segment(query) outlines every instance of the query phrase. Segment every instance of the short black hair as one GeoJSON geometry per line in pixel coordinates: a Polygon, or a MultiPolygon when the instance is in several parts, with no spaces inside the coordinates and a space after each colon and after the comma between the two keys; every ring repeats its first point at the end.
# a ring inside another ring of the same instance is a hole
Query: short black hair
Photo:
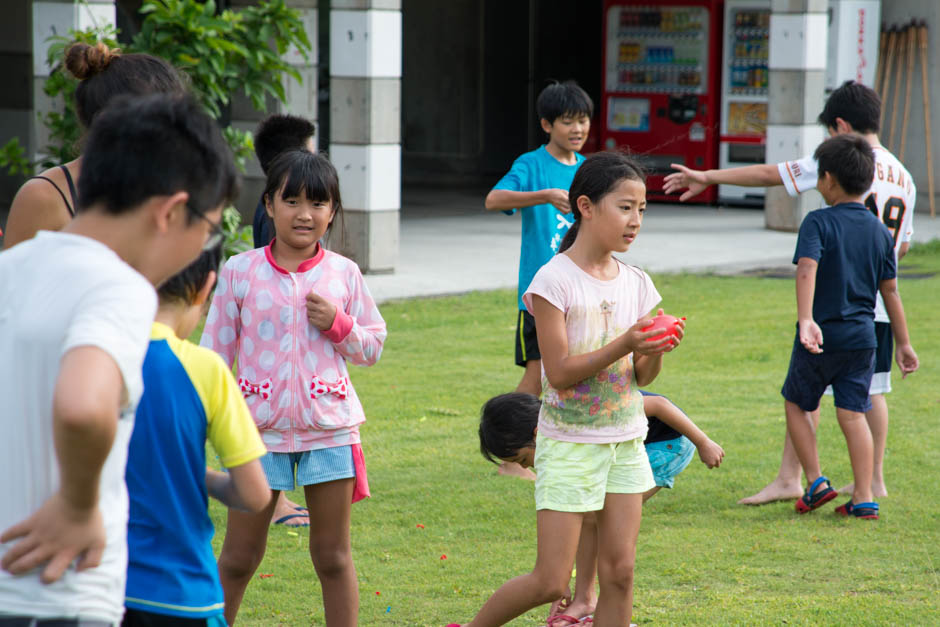
{"type": "Polygon", "coordinates": [[[254,137],[255,152],[259,160],[260,166],[263,172],[267,173],[272,162],[280,154],[289,150],[297,150],[305,148],[308,140],[315,135],[315,125],[306,118],[285,114],[273,114],[264,119],[257,128],[254,137]]]}
{"type": "MultiPolygon", "coordinates": [[[[188,208],[203,213],[234,201],[239,191],[239,179],[231,152],[216,123],[192,96],[154,94],[144,96],[118,98],[99,114],[92,126],[82,159],[82,173],[78,183],[78,212],[97,204],[108,214],[121,214],[133,210],[149,198],[184,191],[189,194],[188,208]]],[[[190,220],[199,219],[191,213],[190,220]]]]}
{"type": "Polygon", "coordinates": [[[554,82],[545,87],[539,95],[536,104],[537,113],[540,119],[544,119],[553,124],[558,118],[568,115],[587,115],[590,119],[593,115],[594,107],[592,100],[585,90],[572,81],[554,82]]]}
{"type": "Polygon", "coordinates": [[[487,401],[482,408],[479,429],[480,451],[487,460],[499,464],[501,460],[516,455],[520,449],[534,445],[534,432],[537,426],[541,402],[535,395],[514,392],[496,396],[487,401]]]}
{"type": "Polygon", "coordinates": [[[882,102],[877,92],[863,84],[848,80],[830,94],[822,111],[818,117],[818,122],[829,128],[836,128],[836,118],[841,118],[851,125],[854,131],[860,133],[879,133],[882,102]]]}
{"type": "Polygon", "coordinates": [[[861,136],[854,133],[837,135],[829,138],[817,147],[814,156],[818,164],[818,173],[820,178],[827,172],[834,177],[844,191],[849,194],[857,196],[862,194],[871,187],[874,174],[874,153],[870,144],[861,136]]]}
{"type": "Polygon", "coordinates": [[[222,257],[222,242],[214,247],[203,251],[197,259],[188,266],[162,284],[158,289],[158,296],[161,303],[178,302],[191,305],[200,289],[204,286],[210,272],[218,272],[222,257]]]}

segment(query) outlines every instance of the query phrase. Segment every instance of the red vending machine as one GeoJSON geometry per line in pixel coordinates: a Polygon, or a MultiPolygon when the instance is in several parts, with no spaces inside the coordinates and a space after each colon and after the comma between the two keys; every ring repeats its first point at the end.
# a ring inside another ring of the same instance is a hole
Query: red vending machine
{"type": "MultiPolygon", "coordinates": [[[[723,2],[719,0],[661,0],[655,3],[624,0],[604,0],[604,71],[600,135],[603,148],[624,147],[641,156],[650,173],[648,180],[648,198],[655,200],[676,199],[662,193],[663,178],[671,169],[669,163],[679,163],[695,169],[717,168],[718,159],[719,123],[719,98],[723,2]]],[[[698,198],[708,202],[716,201],[717,191],[712,187],[698,198]]]]}

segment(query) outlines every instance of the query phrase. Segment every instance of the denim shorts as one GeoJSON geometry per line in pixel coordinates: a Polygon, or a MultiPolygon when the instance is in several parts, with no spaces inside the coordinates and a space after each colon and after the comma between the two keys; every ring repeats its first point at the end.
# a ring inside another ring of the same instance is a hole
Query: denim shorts
{"type": "Polygon", "coordinates": [[[296,486],[303,486],[356,477],[352,448],[348,445],[294,453],[267,452],[260,460],[271,490],[290,491],[294,489],[296,475],[296,486]]]}
{"type": "Polygon", "coordinates": [[[675,477],[687,467],[693,458],[696,448],[690,440],[684,436],[680,436],[679,438],[651,443],[647,443],[645,446],[656,485],[661,487],[673,488],[675,477]]]}
{"type": "Polygon", "coordinates": [[[788,372],[781,393],[786,400],[796,404],[804,411],[815,411],[819,406],[819,402],[827,386],[832,385],[835,406],[849,411],[865,413],[871,408],[869,390],[875,363],[875,349],[824,352],[819,354],[813,354],[804,348],[797,337],[795,340],[788,372]]]}

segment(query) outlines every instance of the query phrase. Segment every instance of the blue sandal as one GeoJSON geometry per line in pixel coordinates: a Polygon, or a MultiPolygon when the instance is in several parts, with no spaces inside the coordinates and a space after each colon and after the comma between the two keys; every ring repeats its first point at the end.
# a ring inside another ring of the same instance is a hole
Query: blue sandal
{"type": "Polygon", "coordinates": [[[831,483],[826,476],[819,476],[812,484],[809,488],[795,504],[795,508],[798,513],[803,514],[811,511],[817,508],[838,496],[837,491],[831,487],[831,483]],[[828,487],[817,492],[817,488],[824,483],[828,487]]]}
{"type": "Polygon", "coordinates": [[[850,500],[835,509],[835,514],[846,516],[853,516],[857,518],[868,519],[879,519],[879,504],[875,502],[868,502],[855,504],[850,500]]]}

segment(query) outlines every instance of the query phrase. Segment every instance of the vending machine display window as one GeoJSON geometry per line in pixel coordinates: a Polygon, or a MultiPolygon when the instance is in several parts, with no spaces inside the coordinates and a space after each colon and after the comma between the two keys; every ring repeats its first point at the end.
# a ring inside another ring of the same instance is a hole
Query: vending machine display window
{"type": "Polygon", "coordinates": [[[645,132],[649,130],[650,100],[645,98],[609,98],[608,109],[608,128],[615,131],[626,132],[645,132]]]}
{"type": "MultiPolygon", "coordinates": [[[[726,0],[725,6],[723,46],[723,67],[721,105],[721,133],[719,145],[719,161],[721,169],[764,162],[767,119],[769,71],[768,66],[769,48],[770,0],[726,0]]],[[[738,204],[763,204],[764,189],[725,185],[720,185],[718,191],[720,201],[738,204]]]]}
{"type": "MultiPolygon", "coordinates": [[[[627,148],[642,159],[650,172],[647,183],[648,197],[655,200],[671,200],[662,191],[662,178],[671,170],[670,163],[684,163],[696,168],[713,168],[717,166],[718,138],[718,78],[722,74],[719,63],[721,0],[661,0],[655,3],[624,0],[604,0],[604,16],[605,54],[601,140],[604,149],[627,148]]],[[[708,202],[715,199],[715,190],[710,190],[700,198],[708,202]]]]}

